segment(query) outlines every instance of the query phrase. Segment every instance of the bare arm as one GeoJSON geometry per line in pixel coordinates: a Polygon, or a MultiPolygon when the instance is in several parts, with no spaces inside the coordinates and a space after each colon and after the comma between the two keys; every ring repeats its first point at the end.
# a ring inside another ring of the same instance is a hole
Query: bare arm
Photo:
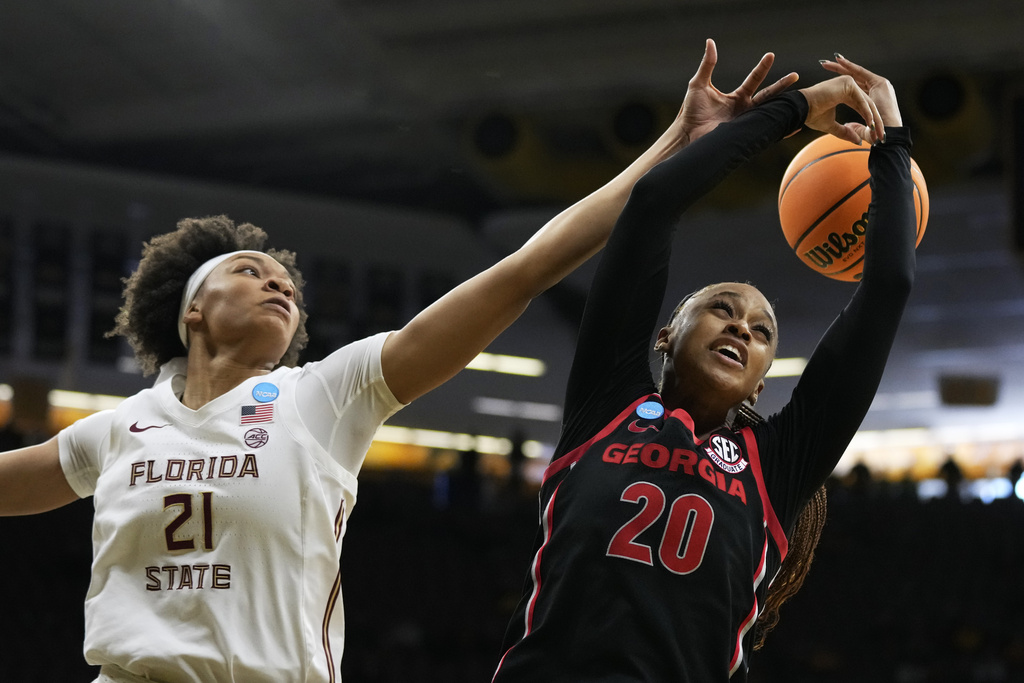
{"type": "Polygon", "coordinates": [[[60,463],[57,437],[53,437],[45,443],[0,453],[0,516],[27,515],[49,511],[77,500],[78,496],[68,484],[60,463]]]}
{"type": "Polygon", "coordinates": [[[382,366],[386,382],[398,400],[408,403],[453,377],[523,312],[531,300],[574,270],[604,246],[635,182],[654,166],[722,122],[730,120],[763,99],[774,96],[796,81],[796,74],[790,74],[757,93],[775,57],[766,53],[737,90],[724,94],[711,84],[711,75],[718,58],[715,43],[709,40],[699,69],[689,83],[685,100],[675,120],[650,148],[609,183],[556,216],[516,252],[452,290],[387,339],[382,354],[382,366]]]}

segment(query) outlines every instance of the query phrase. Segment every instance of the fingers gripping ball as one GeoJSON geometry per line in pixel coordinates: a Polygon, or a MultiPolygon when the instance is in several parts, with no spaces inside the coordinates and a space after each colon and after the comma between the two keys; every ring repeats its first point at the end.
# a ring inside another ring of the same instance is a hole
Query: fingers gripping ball
{"type": "MultiPolygon", "coordinates": [[[[864,240],[871,194],[868,166],[870,146],[864,143],[858,146],[830,135],[825,135],[814,140],[797,153],[785,172],[780,189],[778,204],[781,227],[789,245],[803,262],[815,271],[837,280],[856,281],[861,278],[863,268],[864,240]]],[[[928,221],[929,201],[925,180],[916,162],[912,160],[911,167],[917,223],[916,243],[920,244],[928,221]]]]}

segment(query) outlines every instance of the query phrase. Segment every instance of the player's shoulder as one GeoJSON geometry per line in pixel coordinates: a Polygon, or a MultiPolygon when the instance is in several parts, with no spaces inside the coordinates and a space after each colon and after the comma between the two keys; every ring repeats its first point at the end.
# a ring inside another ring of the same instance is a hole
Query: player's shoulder
{"type": "Polygon", "coordinates": [[[390,332],[383,332],[347,343],[319,360],[311,361],[292,369],[302,374],[343,375],[368,369],[374,374],[379,373],[381,364],[381,355],[384,344],[390,332]]]}

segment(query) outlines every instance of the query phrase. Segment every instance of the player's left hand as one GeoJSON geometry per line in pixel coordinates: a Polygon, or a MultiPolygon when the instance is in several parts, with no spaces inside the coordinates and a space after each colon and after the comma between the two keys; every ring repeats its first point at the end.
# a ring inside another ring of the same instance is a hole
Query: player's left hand
{"type": "Polygon", "coordinates": [[[859,88],[864,91],[875,105],[884,125],[897,127],[903,125],[894,88],[888,79],[878,75],[836,53],[834,60],[822,60],[821,64],[824,69],[837,74],[851,76],[859,88]]]}
{"type": "Polygon", "coordinates": [[[675,121],[681,125],[683,138],[688,144],[712,130],[721,123],[729,121],[750,108],[779,94],[798,80],[797,73],[790,73],[765,88],[758,90],[766,77],[774,61],[774,53],[766,53],[737,89],[729,93],[723,93],[711,83],[712,74],[717,62],[717,49],[714,41],[708,38],[704,55],[696,73],[689,82],[684,101],[675,121]]]}
{"type": "Polygon", "coordinates": [[[807,102],[808,108],[805,124],[808,128],[830,134],[858,145],[862,140],[872,144],[880,140],[883,133],[883,121],[874,102],[850,74],[842,74],[800,90],[807,102]],[[839,104],[843,104],[851,108],[861,116],[865,123],[852,122],[841,123],[837,120],[836,109],[839,104]]]}

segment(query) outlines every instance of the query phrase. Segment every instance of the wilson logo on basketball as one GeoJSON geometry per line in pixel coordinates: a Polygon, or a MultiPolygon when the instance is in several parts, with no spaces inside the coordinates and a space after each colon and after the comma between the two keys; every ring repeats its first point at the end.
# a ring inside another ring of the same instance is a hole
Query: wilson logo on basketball
{"type": "MultiPolygon", "coordinates": [[[[853,282],[860,280],[863,272],[864,242],[863,236],[868,226],[867,217],[872,195],[868,162],[872,147],[865,143],[858,145],[827,134],[812,141],[796,154],[784,173],[779,193],[778,204],[780,224],[787,243],[805,264],[816,272],[837,280],[853,282]]],[[[915,161],[911,159],[910,175],[912,179],[914,208],[917,220],[916,239],[920,244],[928,221],[929,201],[926,182],[915,161]]]]}
{"type": "Polygon", "coordinates": [[[817,266],[823,269],[831,265],[835,262],[845,260],[853,247],[861,242],[861,237],[866,233],[868,215],[866,211],[860,219],[853,223],[849,232],[839,233],[833,232],[828,235],[827,241],[804,253],[804,256],[810,264],[817,266]]]}

